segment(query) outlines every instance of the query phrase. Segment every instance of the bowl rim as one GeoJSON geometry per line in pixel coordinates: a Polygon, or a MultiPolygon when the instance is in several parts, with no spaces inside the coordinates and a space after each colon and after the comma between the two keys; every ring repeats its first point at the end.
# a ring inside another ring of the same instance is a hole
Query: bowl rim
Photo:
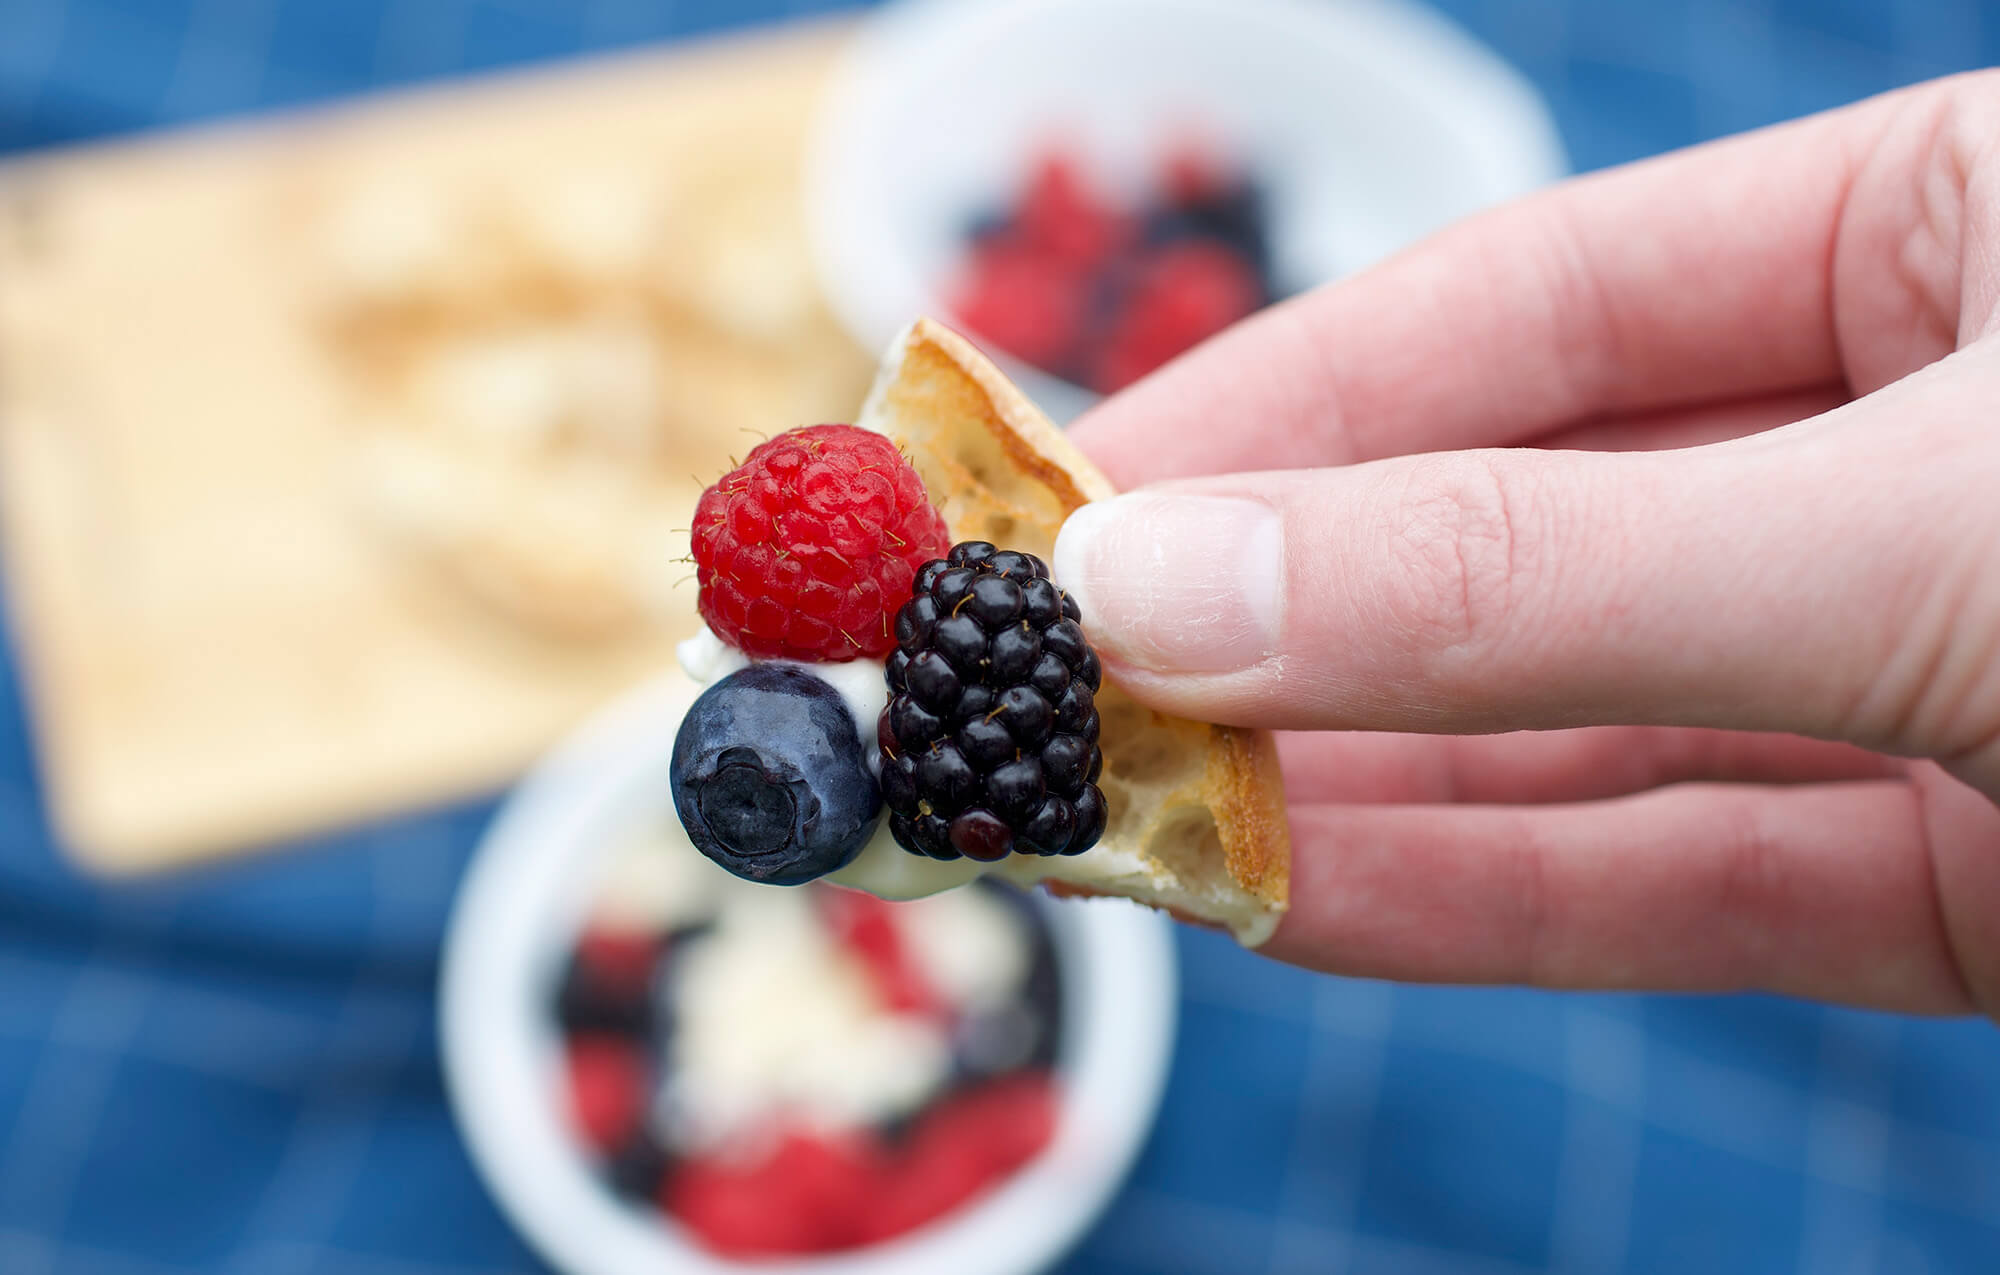
{"type": "Polygon", "coordinates": [[[509,795],[473,854],[449,917],[439,982],[440,1054],[448,1100],[476,1171],[505,1215],[543,1259],[571,1275],[718,1275],[756,1271],[819,1275],[1025,1275],[1055,1261],[1081,1238],[1122,1183],[1154,1124],[1172,1058],[1177,1000],[1175,953],[1168,919],[1120,900],[1055,901],[1036,894],[1056,943],[1063,985],[1064,1054],[1059,1073],[1063,1099],[1055,1138],[1039,1157],[977,1202],[902,1238],[842,1254],[756,1262],[721,1260],[684,1237],[669,1217],[642,1213],[616,1200],[591,1171],[552,1100],[556,1035],[545,1013],[553,966],[572,938],[594,874],[580,868],[608,850],[633,815],[663,803],[659,778],[682,710],[701,688],[674,670],[614,700],[551,752],[509,795]]]}
{"type": "MultiPolygon", "coordinates": [[[[809,254],[828,306],[843,328],[865,348],[879,348],[919,310],[951,322],[936,280],[887,290],[850,249],[871,222],[867,195],[850,180],[859,160],[881,147],[885,134],[905,126],[894,95],[898,69],[932,56],[939,47],[976,46],[1004,23],[1075,24],[1094,8],[1115,9],[1139,0],[892,0],[866,18],[838,59],[805,147],[804,174],[809,254]]],[[[1286,43],[1321,48],[1336,60],[1361,58],[1398,68],[1406,108],[1417,110],[1470,141],[1481,163],[1465,175],[1475,206],[1490,206],[1560,179],[1571,171],[1563,142],[1541,93],[1514,65],[1444,15],[1404,0],[1143,0],[1152,19],[1167,13],[1239,27],[1251,19],[1286,43]]],[[[1058,423],[1073,418],[1099,399],[1097,393],[996,350],[987,351],[1058,423]]]]}

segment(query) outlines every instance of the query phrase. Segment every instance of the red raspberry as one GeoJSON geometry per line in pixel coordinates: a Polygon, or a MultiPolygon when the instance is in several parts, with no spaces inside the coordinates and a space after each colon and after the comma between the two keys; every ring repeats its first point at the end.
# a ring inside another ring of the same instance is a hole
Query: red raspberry
{"type": "Polygon", "coordinates": [[[791,430],[756,447],[743,462],[702,494],[691,528],[701,616],[718,636],[752,657],[832,662],[885,655],[894,645],[891,618],[909,594],[915,570],[950,547],[944,522],[930,503],[919,476],[887,438],[852,425],[829,424],[791,430]]]}
{"type": "Polygon", "coordinates": [[[1119,246],[1129,233],[1128,223],[1082,180],[1072,159],[1060,152],[1051,152],[1040,159],[1028,181],[1015,219],[1026,239],[1070,267],[1091,267],[1100,263],[1119,246]]]}
{"type": "Polygon", "coordinates": [[[748,1164],[709,1158],[686,1161],[664,1184],[661,1203],[716,1253],[740,1257],[808,1254],[848,1248],[866,1239],[867,1207],[888,1186],[881,1149],[871,1134],[815,1135],[793,1130],[763,1159],[748,1164]]]}
{"type": "Polygon", "coordinates": [[[864,1225],[867,1239],[880,1242],[927,1223],[969,1202],[1023,1166],[1045,1147],[1054,1134],[1057,1104],[1054,1082],[1044,1073],[1030,1071],[944,1098],[919,1118],[893,1171],[894,1187],[872,1199],[864,1225]]]}
{"type": "Polygon", "coordinates": [[[838,940],[861,958],[885,1004],[893,1011],[927,1013],[937,1008],[936,999],[920,968],[904,944],[889,903],[864,892],[833,887],[820,893],[821,908],[828,926],[838,940]]]}
{"type": "Polygon", "coordinates": [[[577,943],[576,960],[601,986],[610,991],[637,996],[643,995],[650,984],[661,952],[661,942],[653,936],[592,929],[582,934],[577,943]]]}
{"type": "Polygon", "coordinates": [[[1055,255],[1016,236],[1000,235],[981,243],[974,252],[952,307],[957,316],[973,333],[1019,359],[1044,369],[1061,367],[1081,334],[1088,296],[1088,280],[1055,255]]]}
{"type": "Polygon", "coordinates": [[[1211,139],[1190,135],[1179,139],[1167,151],[1160,165],[1161,185],[1168,206],[1182,208],[1197,207],[1225,197],[1236,183],[1233,171],[1222,152],[1211,139]]]}
{"type": "Polygon", "coordinates": [[[1217,242],[1195,239],[1176,243],[1162,250],[1145,268],[1121,313],[1094,370],[1092,387],[1106,394],[1120,389],[1257,309],[1261,290],[1255,270],[1239,253],[1217,242]]]}
{"type": "Polygon", "coordinates": [[[606,1153],[624,1143],[636,1127],[644,1107],[649,1086],[645,1061],[636,1044],[614,1036],[581,1035],[570,1038],[567,1050],[567,1073],[571,1116],[578,1131],[591,1146],[606,1153]]]}

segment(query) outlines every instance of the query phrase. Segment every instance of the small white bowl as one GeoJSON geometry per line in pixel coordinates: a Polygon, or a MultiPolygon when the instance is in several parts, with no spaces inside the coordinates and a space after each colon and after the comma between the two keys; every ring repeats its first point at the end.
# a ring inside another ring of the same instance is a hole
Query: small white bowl
{"type": "Polygon", "coordinates": [[[516,789],[477,851],[457,899],[444,951],[440,1010],[444,1072],[452,1107],[478,1170],[510,1219],[548,1262],[571,1275],[740,1275],[745,1269],[819,1275],[1021,1275],[1047,1267],[1077,1241],[1123,1180],[1155,1117],[1172,1050],[1177,984],[1168,921],[1122,901],[1042,902],[1056,945],[1062,992],[1061,1113],[1051,1146],[1010,1180],[975,1203],[894,1242],[825,1258],[746,1263],[721,1259],[698,1247],[669,1217],[624,1205],[601,1184],[559,1111],[560,1044],[550,1009],[554,987],[604,862],[638,819],[673,818],[665,775],[680,717],[700,688],[676,672],[636,691],[584,726],[516,789]]]}
{"type": "MultiPolygon", "coordinates": [[[[869,19],[834,77],[808,154],[807,213],[817,267],[834,310],[863,348],[879,349],[916,314],[949,315],[944,290],[962,257],[967,220],[1009,197],[1035,155],[1054,138],[1087,161],[1091,176],[1128,199],[1142,190],[1162,148],[1186,125],[1243,159],[1267,189],[1274,272],[1282,285],[1301,288],[1359,269],[1453,220],[1561,177],[1568,167],[1558,136],[1536,91],[1502,61],[1444,19],[1397,0],[899,0],[869,19]]],[[[1003,359],[1027,392],[1058,420],[1066,420],[1094,399],[1084,389],[1003,359]]]]}

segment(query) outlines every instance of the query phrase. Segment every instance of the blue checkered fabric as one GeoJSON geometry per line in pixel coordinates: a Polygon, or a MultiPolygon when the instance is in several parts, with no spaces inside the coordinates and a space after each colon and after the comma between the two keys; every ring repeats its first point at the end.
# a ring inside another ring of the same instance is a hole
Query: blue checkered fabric
{"type": "MultiPolygon", "coordinates": [[[[1931,1273],[2000,1270],[2000,1036],[1986,1023],[1918,1021],[1761,998],[1636,997],[1400,987],[1305,976],[1192,932],[1181,937],[1187,986],[1179,1048],[1163,1116],[1128,1187],[1065,1267],[1071,1275],[1560,1272],[1931,1273]]],[[[346,832],[279,856],[167,883],[105,887],[82,882],[57,858],[39,792],[19,679],[0,648],[0,1271],[8,1275],[514,1275],[541,1270],[475,1181],[441,1095],[432,1012],[439,936],[454,884],[491,808],[469,805],[346,832]]],[[[790,15],[823,6],[734,0],[0,0],[0,151],[13,151],[790,15]]],[[[1548,96],[1578,167],[1607,165],[1983,63],[2000,51],[2000,18],[1974,0],[1449,0],[1444,9],[1522,68],[1548,96]]]]}

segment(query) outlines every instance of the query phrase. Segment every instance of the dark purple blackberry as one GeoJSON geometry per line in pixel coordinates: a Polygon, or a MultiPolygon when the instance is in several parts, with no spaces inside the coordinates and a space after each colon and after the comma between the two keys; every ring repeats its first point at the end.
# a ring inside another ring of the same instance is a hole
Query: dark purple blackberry
{"type": "Polygon", "coordinates": [[[894,624],[899,649],[886,662],[890,698],[879,724],[882,791],[893,836],[908,851],[941,859],[999,860],[1012,853],[1081,854],[1100,839],[1107,821],[1104,797],[1094,782],[1102,766],[1094,697],[1101,679],[1098,659],[1083,635],[1075,602],[1053,584],[1040,558],[970,540],[920,569],[894,624]]]}

